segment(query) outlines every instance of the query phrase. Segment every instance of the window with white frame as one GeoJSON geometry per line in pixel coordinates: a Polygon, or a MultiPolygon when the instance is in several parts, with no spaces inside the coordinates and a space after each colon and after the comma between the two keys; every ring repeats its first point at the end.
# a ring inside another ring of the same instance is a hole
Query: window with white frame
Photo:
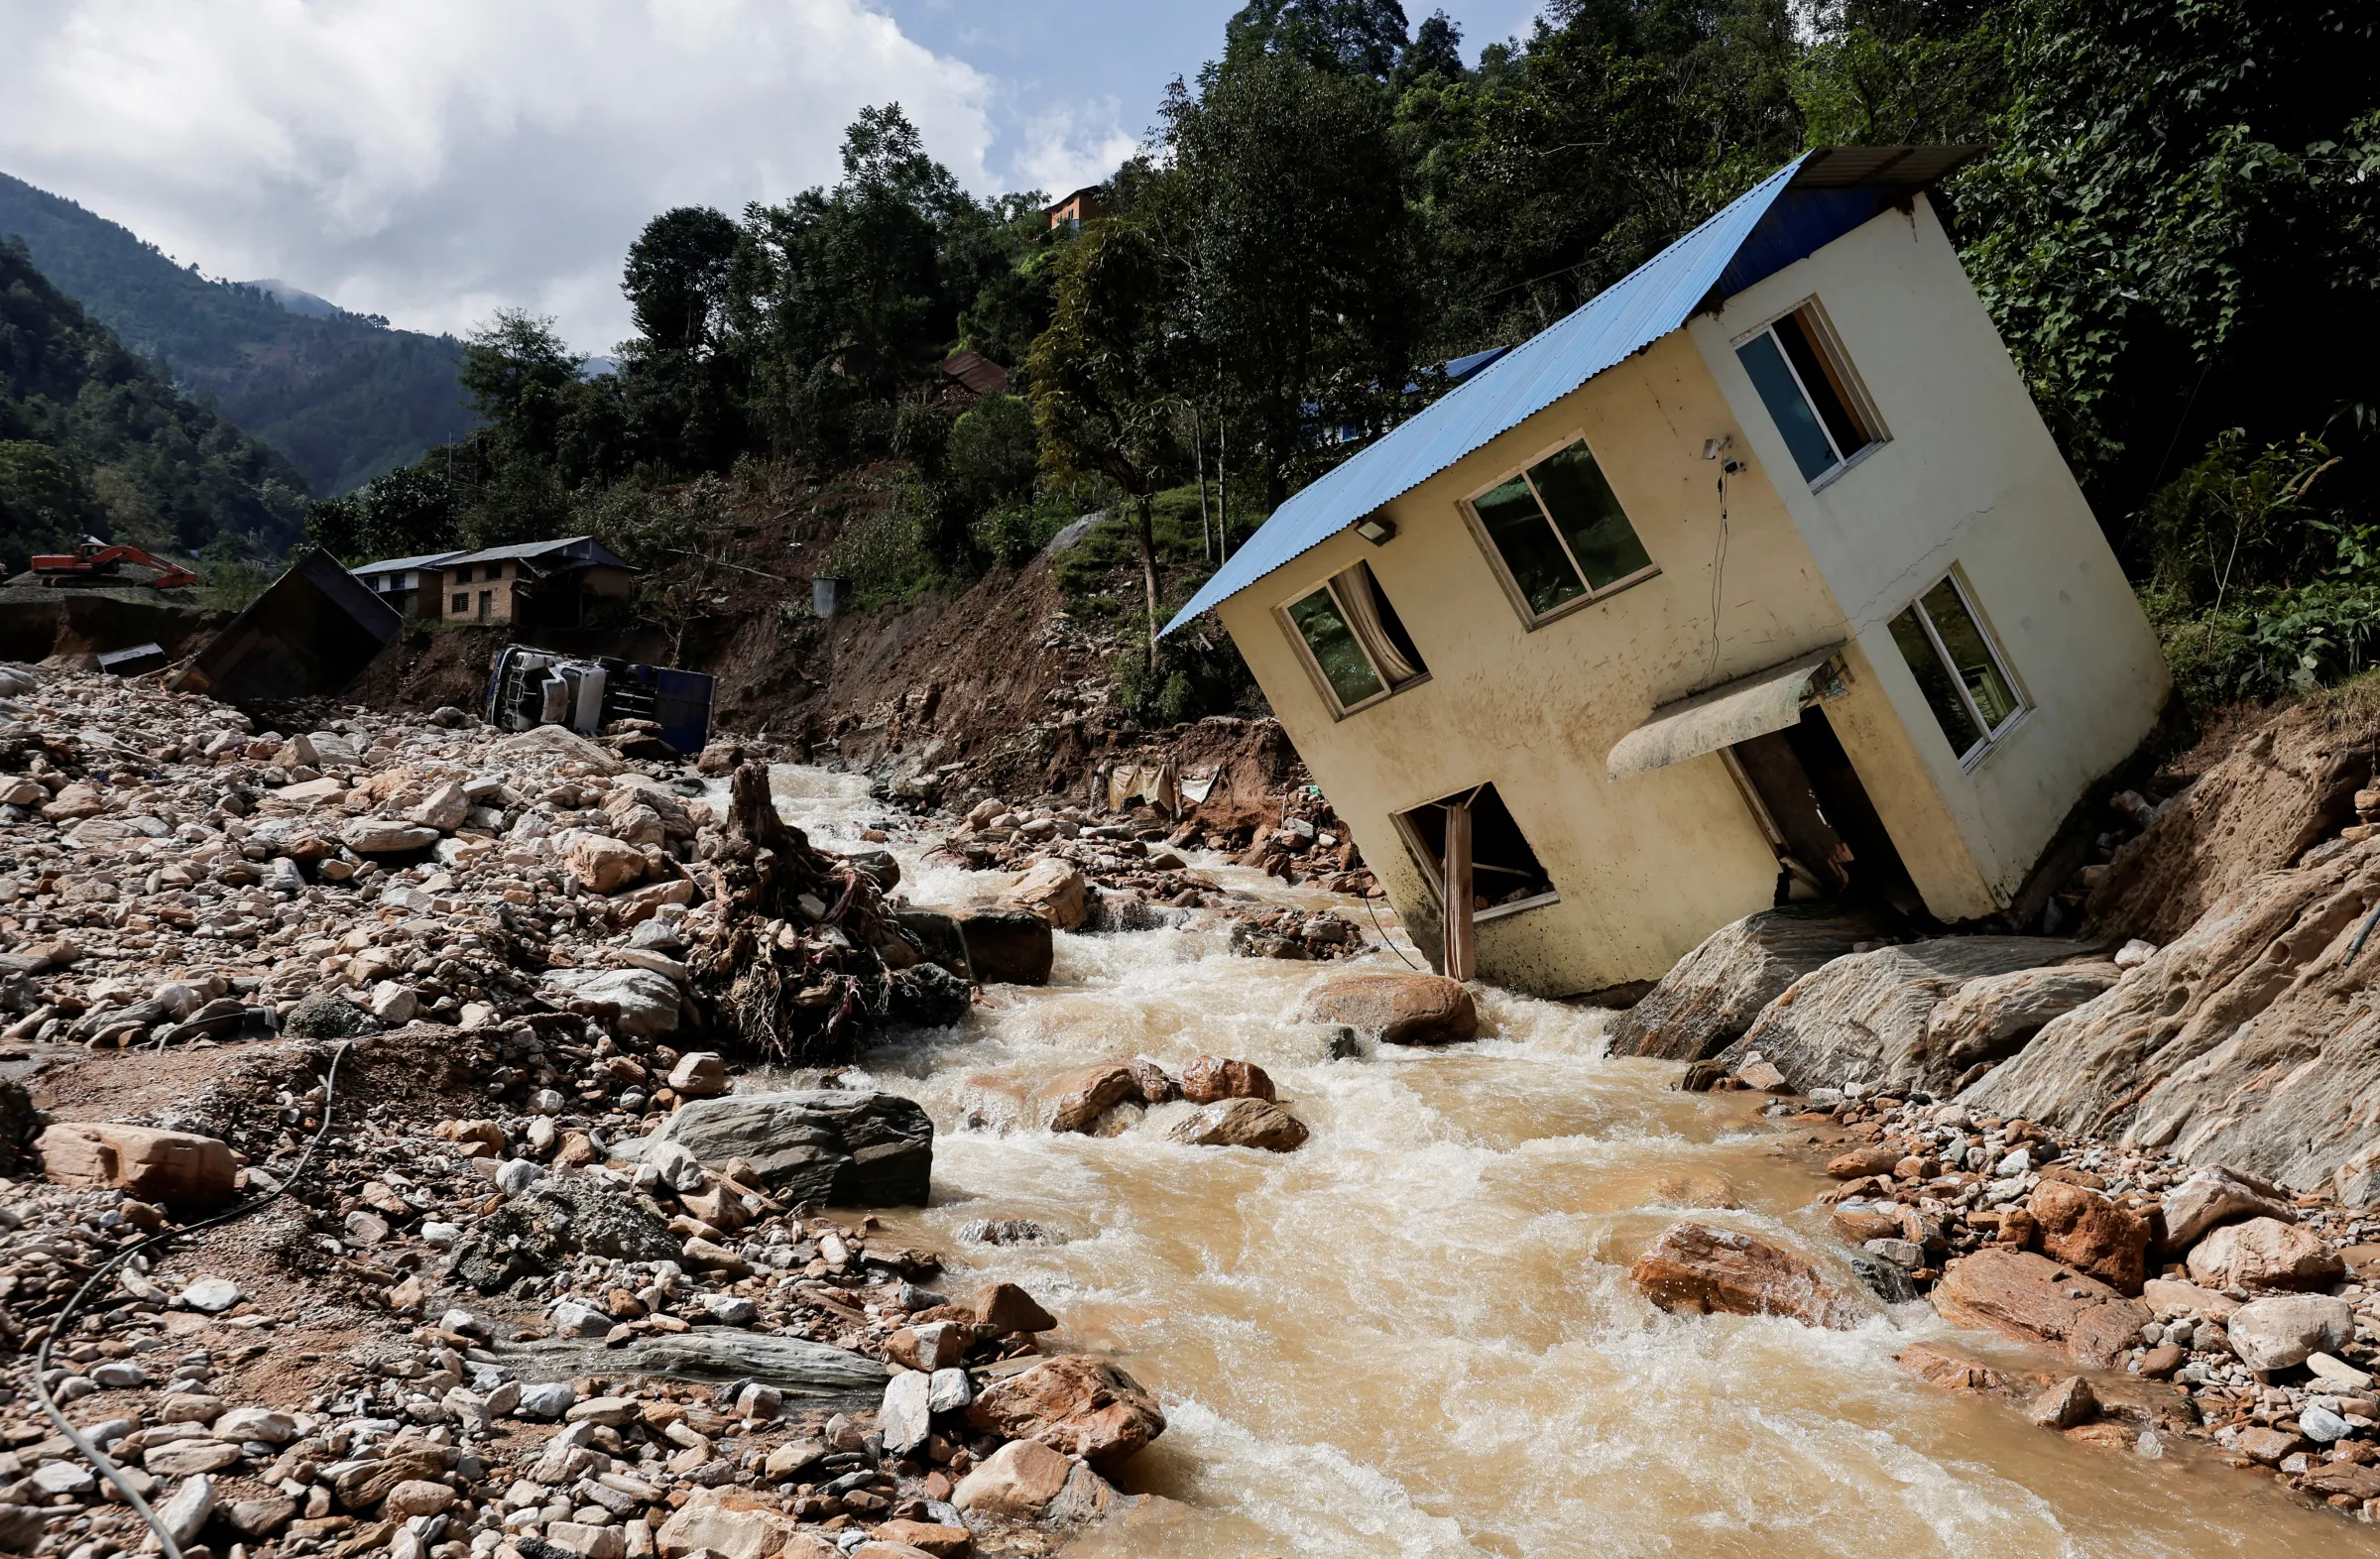
{"type": "Polygon", "coordinates": [[[1804,479],[1815,486],[1835,475],[1862,451],[1882,441],[1884,435],[1843,354],[1815,303],[1805,303],[1770,322],[1737,344],[1735,352],[1787,445],[1804,479]]]}
{"type": "Polygon", "coordinates": [[[1970,765],[2025,713],[2025,705],[1999,652],[1986,633],[1964,587],[1954,574],[1945,578],[1891,620],[1890,631],[1944,734],[1963,763],[1970,765]]]}
{"type": "Polygon", "coordinates": [[[1468,508],[1486,541],[1514,600],[1531,626],[1647,577],[1657,570],[1587,444],[1579,439],[1468,501],[1468,508]]]}
{"type": "Polygon", "coordinates": [[[1342,716],[1417,683],[1427,675],[1427,666],[1367,563],[1360,561],[1281,609],[1287,629],[1306,654],[1308,665],[1342,716]]]}

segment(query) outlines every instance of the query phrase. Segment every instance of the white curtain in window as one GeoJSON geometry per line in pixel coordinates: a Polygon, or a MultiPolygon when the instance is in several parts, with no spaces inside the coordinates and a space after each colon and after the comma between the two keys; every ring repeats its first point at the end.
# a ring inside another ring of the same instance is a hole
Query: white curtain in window
{"type": "Polygon", "coordinates": [[[1372,658],[1384,680],[1393,687],[1415,679],[1420,669],[1399,654],[1382,625],[1374,592],[1375,587],[1367,566],[1360,563],[1332,578],[1333,591],[1349,624],[1372,658]]]}

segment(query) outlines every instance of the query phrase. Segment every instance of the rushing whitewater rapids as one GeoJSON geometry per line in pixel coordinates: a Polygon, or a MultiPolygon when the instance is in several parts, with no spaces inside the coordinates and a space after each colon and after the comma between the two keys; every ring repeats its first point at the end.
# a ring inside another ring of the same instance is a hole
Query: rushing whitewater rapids
{"type": "MultiPolygon", "coordinates": [[[[1047,989],[996,988],[964,1025],[870,1053],[869,1080],[922,1101],[937,1123],[933,1206],[884,1218],[951,1255],[953,1287],[998,1277],[1023,1283],[1063,1321],[1045,1345],[1111,1356],[1162,1397],[1171,1427],[1119,1481],[1168,1499],[1076,1542],[1069,1554],[1112,1556],[1764,1555],[2380,1555],[2372,1529],[2314,1509],[2175,1439],[2156,1457],[2069,1443],[2002,1403],[1923,1383],[1891,1357],[1917,1338],[1952,1340],[2020,1371],[2053,1369],[2048,1359],[1944,1325],[1921,1304],[1847,1333],[1783,1321],[1664,1316],[1627,1284],[1625,1264],[1666,1224],[1688,1214],[1824,1248],[1823,1179],[1746,1094],[1683,1095],[1665,1064],[1602,1059],[1602,1015],[1486,991],[1480,1043],[1326,1061],[1324,1033],[1289,1019],[1319,966],[1229,957],[1223,932],[1166,930],[1059,939],[1047,989]],[[1143,1054],[1174,1070],[1203,1052],[1262,1064],[1313,1139],[1291,1155],[1183,1147],[1163,1139],[1177,1103],[1115,1139],[959,1129],[964,1082],[975,1075],[1032,1076],[1143,1054]],[[990,1248],[959,1239],[964,1223],[1027,1217],[1068,1238],[1062,1246],[990,1248]]],[[[853,778],[788,768],[776,778],[780,808],[826,846],[853,849],[863,822],[892,825],[912,901],[947,904],[992,898],[1008,879],[924,863],[853,778]]],[[[1257,874],[1208,867],[1225,886],[1275,896],[1291,892],[1257,874]]]]}

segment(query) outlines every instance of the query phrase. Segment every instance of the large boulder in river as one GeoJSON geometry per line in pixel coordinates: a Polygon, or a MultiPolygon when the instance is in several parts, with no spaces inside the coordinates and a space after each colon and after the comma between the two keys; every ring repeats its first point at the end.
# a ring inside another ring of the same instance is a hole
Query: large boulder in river
{"type": "Polygon", "coordinates": [[[1747,1234],[1693,1222],[1672,1225],[1629,1268],[1629,1278],[1656,1303],[1672,1311],[1783,1316],[1816,1326],[1846,1329],[1873,1312],[1872,1306],[1827,1279],[1808,1259],[1747,1234]]]}
{"type": "Polygon", "coordinates": [[[1082,871],[1063,859],[1052,857],[1035,862],[1004,897],[1005,901],[1042,916],[1054,929],[1074,931],[1083,925],[1089,910],[1089,883],[1082,871]]]}
{"type": "Polygon", "coordinates": [[[2301,1192],[2333,1190],[2351,1204],[2380,1200],[2380,1177],[2371,1173],[2369,1121],[2380,1108],[2380,1025],[2355,1019],[2380,959],[2380,948],[2345,959],[2356,929],[2380,895],[2380,841],[2362,841],[2311,864],[2265,874],[2240,887],[2105,993],[2049,1023],[2025,1049],[1962,1094],[1961,1102],[1982,1112],[2035,1121],[2062,1132],[2114,1134],[2125,1146],[2172,1150],[2191,1163],[2227,1165],[2301,1192]]]}
{"type": "Polygon", "coordinates": [[[1168,1133],[1170,1139],[1190,1145],[1249,1146],[1275,1152],[1290,1152],[1308,1140],[1309,1130],[1280,1106],[1268,1100],[1241,1097],[1206,1105],[1177,1122],[1168,1133]]]}
{"type": "Polygon", "coordinates": [[[1383,1042],[1413,1045],[1457,1043],[1475,1038],[1479,1026],[1473,996],[1462,982],[1436,975],[1369,973],[1333,977],[1307,994],[1300,1016],[1304,1021],[1343,1025],[1375,1034],[1383,1042]]]}
{"type": "Polygon", "coordinates": [[[2088,954],[2087,944],[2032,937],[1980,936],[1931,939],[1838,958],[1796,981],[1765,1008],[1745,1034],[1722,1053],[1722,1059],[1737,1064],[1754,1052],[1777,1068],[1788,1084],[1799,1091],[1853,1082],[1877,1082],[1892,1088],[1947,1092],[1960,1074],[1928,1049],[1928,1022],[1937,1008],[1968,982],[2088,954]]]}
{"type": "Polygon", "coordinates": [[[1763,911],[1720,928],[1670,970],[1643,999],[1612,1022],[1611,1054],[1694,1062],[1714,1056],[1750,1027],[1762,1010],[1799,978],[1888,932],[1889,926],[1873,912],[1832,904],[1811,904],[1763,911]]]}
{"type": "Polygon", "coordinates": [[[2100,1281],[2047,1257],[2014,1250],[1988,1248],[1951,1261],[1930,1296],[1939,1314],[1956,1324],[1992,1329],[2017,1340],[2056,1348],[2079,1366],[2095,1369],[2110,1369],[2151,1317],[2149,1308],[2100,1281]]]}
{"type": "Polygon", "coordinates": [[[997,907],[970,911],[958,919],[966,956],[978,985],[1009,984],[1039,986],[1049,982],[1055,950],[1052,921],[1029,909],[997,907]]]}
{"type": "Polygon", "coordinates": [[[1063,1354],[985,1386],[967,1410],[970,1424],[1010,1439],[1032,1440],[1108,1473],[1163,1433],[1167,1423],[1154,1396],[1126,1372],[1103,1360],[1063,1354]]]}
{"type": "Polygon", "coordinates": [[[932,1122],[914,1101],[892,1094],[845,1089],[735,1095],[683,1104],[649,1141],[682,1145],[707,1167],[718,1168],[739,1156],[749,1162],[766,1187],[792,1202],[810,1201],[845,1206],[926,1205],[934,1143],[932,1122]]]}
{"type": "Polygon", "coordinates": [[[1130,1064],[1106,1062],[1071,1069],[1055,1076],[1034,1091],[1034,1102],[1040,1125],[1053,1133],[1087,1133],[1109,1108],[1139,1093],[1138,1079],[1130,1064]]]}

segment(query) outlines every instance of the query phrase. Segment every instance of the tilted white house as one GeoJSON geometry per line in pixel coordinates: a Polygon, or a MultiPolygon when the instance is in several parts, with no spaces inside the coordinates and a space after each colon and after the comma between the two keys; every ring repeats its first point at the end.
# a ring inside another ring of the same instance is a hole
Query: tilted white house
{"type": "Polygon", "coordinates": [[[2003,910],[2073,802],[2151,729],[2169,689],[2158,641],[1958,260],[1926,189],[1965,155],[1946,148],[1853,148],[1807,153],[1571,315],[1495,362],[1285,503],[1174,620],[1217,609],[1292,739],[1424,946],[1439,945],[1449,853],[1469,831],[1478,972],[1523,990],[1572,995],[1653,978],[1718,926],[1790,896],[1865,894],[1954,922],[2003,910]]]}

